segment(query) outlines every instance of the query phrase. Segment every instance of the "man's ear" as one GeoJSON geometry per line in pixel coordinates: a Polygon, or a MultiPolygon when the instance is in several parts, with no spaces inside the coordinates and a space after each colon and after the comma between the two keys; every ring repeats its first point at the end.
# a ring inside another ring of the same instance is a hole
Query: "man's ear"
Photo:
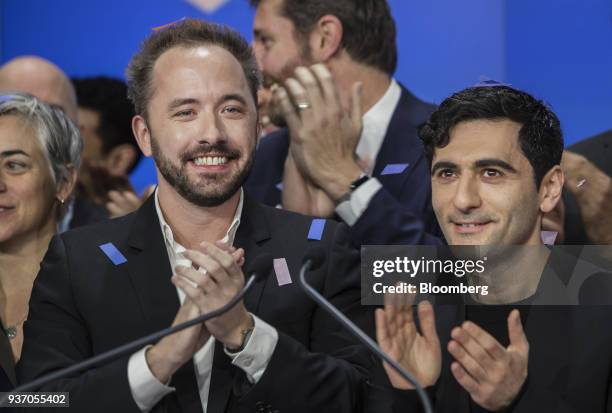
{"type": "Polygon", "coordinates": [[[106,156],[105,164],[109,173],[114,176],[126,176],[129,170],[137,159],[137,150],[133,145],[127,144],[122,144],[113,148],[106,156]]]}
{"type": "Polygon", "coordinates": [[[146,121],[142,115],[136,115],[132,120],[132,129],[137,143],[140,149],[145,156],[152,156],[151,143],[151,138],[148,126],[146,121]]]}
{"type": "Polygon", "coordinates": [[[317,62],[326,62],[339,52],[341,48],[343,33],[343,27],[341,22],[335,15],[323,15],[318,21],[310,34],[309,43],[313,59],[317,62]]]}
{"type": "Polygon", "coordinates": [[[556,207],[558,202],[560,202],[562,190],[564,182],[564,175],[560,165],[556,165],[548,171],[543,178],[539,188],[540,211],[545,214],[551,211],[556,207]]]}

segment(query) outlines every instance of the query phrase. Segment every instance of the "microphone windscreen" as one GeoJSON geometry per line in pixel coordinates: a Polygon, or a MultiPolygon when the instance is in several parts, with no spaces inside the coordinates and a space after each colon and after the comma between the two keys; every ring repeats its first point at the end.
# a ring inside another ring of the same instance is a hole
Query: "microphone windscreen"
{"type": "Polygon", "coordinates": [[[608,305],[612,304],[612,274],[603,272],[599,272],[589,276],[580,287],[579,294],[579,303],[582,305],[608,305]]]}
{"type": "Polygon", "coordinates": [[[326,257],[326,253],[323,247],[317,245],[309,249],[306,253],[302,261],[303,264],[310,260],[311,262],[310,266],[310,270],[315,270],[319,268],[325,261],[326,257]]]}
{"type": "Polygon", "coordinates": [[[257,256],[250,265],[250,269],[246,274],[252,274],[254,273],[256,277],[256,281],[260,281],[264,279],[271,273],[272,269],[273,261],[272,256],[268,253],[264,253],[257,256]]]}

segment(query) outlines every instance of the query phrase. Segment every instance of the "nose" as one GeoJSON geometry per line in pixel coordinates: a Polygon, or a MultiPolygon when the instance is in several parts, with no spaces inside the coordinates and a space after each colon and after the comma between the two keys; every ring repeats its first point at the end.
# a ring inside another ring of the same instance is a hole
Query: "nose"
{"type": "Polygon", "coordinates": [[[6,192],[7,190],[7,186],[5,182],[5,176],[4,174],[0,172],[0,193],[6,192]]]}
{"type": "Polygon", "coordinates": [[[198,144],[205,144],[214,145],[227,140],[225,128],[223,123],[219,114],[215,113],[215,109],[209,109],[211,110],[206,110],[202,117],[202,128],[198,138],[198,144]]]}
{"type": "Polygon", "coordinates": [[[453,203],[456,208],[463,213],[468,213],[472,210],[480,207],[482,201],[479,192],[480,189],[477,178],[468,174],[464,174],[459,180],[455,189],[455,193],[453,199],[453,203]]]}

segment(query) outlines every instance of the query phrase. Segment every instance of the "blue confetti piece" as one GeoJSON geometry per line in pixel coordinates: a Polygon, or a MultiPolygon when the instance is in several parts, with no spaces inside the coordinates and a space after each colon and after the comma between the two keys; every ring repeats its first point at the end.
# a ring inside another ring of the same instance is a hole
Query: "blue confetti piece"
{"type": "Polygon", "coordinates": [[[0,95],[0,103],[4,103],[13,99],[14,99],[14,95],[0,95]]]}
{"type": "Polygon", "coordinates": [[[127,262],[127,259],[123,255],[111,242],[104,244],[100,245],[99,247],[111,261],[116,266],[127,262]]]}
{"type": "Polygon", "coordinates": [[[381,173],[381,175],[385,175],[400,174],[404,172],[409,165],[409,163],[400,163],[398,164],[387,164],[381,173]]]}
{"type": "Polygon", "coordinates": [[[511,85],[507,83],[500,82],[492,79],[490,79],[484,76],[481,76],[479,82],[472,86],[475,87],[499,87],[503,86],[510,87],[511,85]]]}
{"type": "Polygon", "coordinates": [[[281,182],[280,182],[274,186],[280,191],[282,191],[284,186],[283,187],[283,183],[281,182]]]}
{"type": "Polygon", "coordinates": [[[308,237],[309,240],[321,240],[326,221],[325,219],[313,219],[309,230],[308,237]]]}

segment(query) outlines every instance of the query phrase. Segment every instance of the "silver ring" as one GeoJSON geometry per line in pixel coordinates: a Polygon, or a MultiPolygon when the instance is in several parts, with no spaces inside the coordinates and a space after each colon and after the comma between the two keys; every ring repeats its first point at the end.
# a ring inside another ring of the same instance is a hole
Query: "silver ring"
{"type": "Polygon", "coordinates": [[[309,102],[303,101],[305,102],[299,102],[297,103],[297,107],[301,110],[311,108],[311,104],[309,102]]]}

